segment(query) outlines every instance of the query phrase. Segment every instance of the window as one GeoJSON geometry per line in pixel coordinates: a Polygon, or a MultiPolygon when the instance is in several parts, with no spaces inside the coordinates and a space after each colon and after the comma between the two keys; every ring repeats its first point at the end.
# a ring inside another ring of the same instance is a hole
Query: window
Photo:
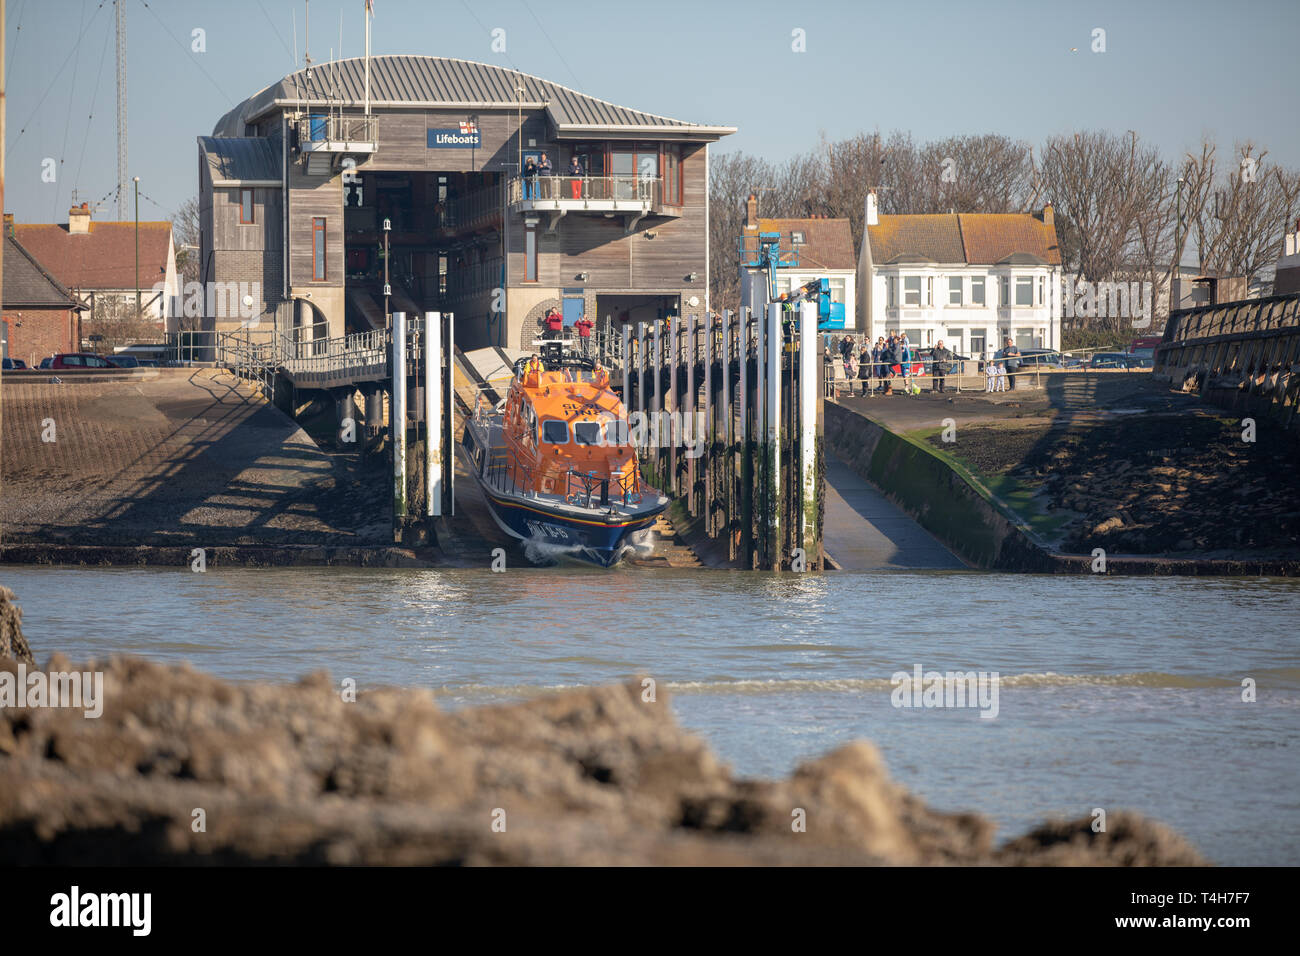
{"type": "Polygon", "coordinates": [[[886,281],[887,287],[887,303],[888,307],[893,308],[897,306],[897,276],[889,276],[886,281]]]}
{"type": "Polygon", "coordinates": [[[845,304],[846,283],[846,279],[842,277],[838,278],[829,278],[830,297],[832,302],[841,304],[845,304]]]}
{"type": "Polygon", "coordinates": [[[983,306],[986,304],[985,293],[985,276],[975,276],[971,278],[971,301],[973,305],[983,306]]]}
{"type": "Polygon", "coordinates": [[[791,241],[792,245],[798,245],[805,244],[805,233],[801,231],[792,231],[791,236],[791,241]]]}
{"type": "Polygon", "coordinates": [[[934,277],[932,276],[927,277],[926,290],[926,295],[924,304],[927,306],[933,307],[935,302],[934,291],[934,277]]]}
{"type": "Polygon", "coordinates": [[[1039,275],[1038,280],[1037,297],[1036,304],[1041,307],[1044,303],[1045,278],[1039,275]]]}
{"type": "Polygon", "coordinates": [[[600,422],[582,421],[574,423],[574,441],[580,445],[600,445],[602,426],[600,422]]]}
{"type": "Polygon", "coordinates": [[[254,190],[250,188],[242,188],[240,191],[240,224],[250,224],[254,223],[254,190]]]}
{"type": "Polygon", "coordinates": [[[611,151],[612,174],[620,178],[614,189],[614,198],[619,199],[643,198],[648,187],[631,180],[635,177],[641,180],[654,179],[659,176],[660,157],[658,144],[641,144],[630,149],[624,148],[611,151]]]}
{"type": "Polygon", "coordinates": [[[1015,302],[1016,306],[1033,306],[1033,278],[1028,276],[1021,276],[1016,278],[1016,298],[1015,302]]]}
{"type": "Polygon", "coordinates": [[[681,205],[683,201],[682,190],[681,160],[677,145],[666,146],[664,148],[664,164],[665,178],[663,202],[675,205],[681,205]]]}
{"type": "Polygon", "coordinates": [[[959,276],[949,276],[949,295],[948,304],[951,306],[959,306],[963,305],[963,278],[959,276]]]}
{"type": "Polygon", "coordinates": [[[1002,276],[1000,284],[1001,286],[1001,291],[999,304],[1002,306],[1010,306],[1010,281],[1008,276],[1002,276]]]}
{"type": "Polygon", "coordinates": [[[986,348],[986,330],[972,330],[970,340],[970,350],[972,355],[981,357],[985,354],[986,348]]]}
{"type": "Polygon", "coordinates": [[[314,217],[312,221],[312,281],[325,281],[327,277],[326,222],[326,217],[314,217]]]}
{"type": "Polygon", "coordinates": [[[566,421],[550,419],[542,422],[542,440],[547,443],[554,444],[565,444],[569,441],[568,425],[566,421]]]}
{"type": "Polygon", "coordinates": [[[917,306],[921,304],[921,276],[905,276],[903,279],[903,288],[904,292],[903,299],[904,305],[917,306]]]}
{"type": "Polygon", "coordinates": [[[526,225],[525,230],[524,282],[538,282],[538,243],[536,225],[526,225]]]}

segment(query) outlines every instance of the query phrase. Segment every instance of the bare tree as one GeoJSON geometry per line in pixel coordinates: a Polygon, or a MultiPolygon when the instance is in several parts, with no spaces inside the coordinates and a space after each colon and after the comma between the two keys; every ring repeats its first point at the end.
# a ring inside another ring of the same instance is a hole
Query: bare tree
{"type": "Polygon", "coordinates": [[[171,219],[173,238],[176,248],[176,262],[181,284],[199,281],[200,213],[198,199],[192,197],[181,204],[171,219]]]}

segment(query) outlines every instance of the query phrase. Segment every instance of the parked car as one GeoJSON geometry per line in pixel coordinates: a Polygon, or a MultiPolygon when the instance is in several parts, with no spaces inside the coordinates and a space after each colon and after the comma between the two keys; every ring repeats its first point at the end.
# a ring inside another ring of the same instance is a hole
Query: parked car
{"type": "Polygon", "coordinates": [[[1127,353],[1113,352],[1098,352],[1093,355],[1088,366],[1089,370],[1104,369],[1127,369],[1129,365],[1127,353]]]}
{"type": "Polygon", "coordinates": [[[159,368],[159,361],[154,359],[141,359],[138,363],[140,367],[147,368],[159,368]]]}
{"type": "Polygon", "coordinates": [[[1062,353],[1062,364],[1065,369],[1079,369],[1083,368],[1085,364],[1085,360],[1079,357],[1074,356],[1069,353],[1062,353]]]}
{"type": "MultiPolygon", "coordinates": [[[[1054,368],[1064,368],[1065,364],[1062,355],[1056,350],[1037,348],[1020,349],[1021,371],[1028,370],[1054,368]]],[[[1006,357],[1004,348],[994,353],[994,361],[1003,361],[1006,357]]]]}
{"type": "Polygon", "coordinates": [[[52,357],[49,368],[57,370],[71,370],[91,368],[96,369],[106,369],[115,367],[107,359],[92,353],[61,353],[52,357]]]}
{"type": "Polygon", "coordinates": [[[0,359],[0,367],[7,371],[27,370],[28,367],[24,361],[20,359],[9,358],[0,359]]]}
{"type": "Polygon", "coordinates": [[[140,362],[136,357],[129,355],[116,354],[104,356],[112,366],[119,368],[136,368],[140,367],[140,362]]]}
{"type": "Polygon", "coordinates": [[[40,369],[47,369],[51,368],[53,360],[52,356],[43,358],[37,367],[40,369]]]}

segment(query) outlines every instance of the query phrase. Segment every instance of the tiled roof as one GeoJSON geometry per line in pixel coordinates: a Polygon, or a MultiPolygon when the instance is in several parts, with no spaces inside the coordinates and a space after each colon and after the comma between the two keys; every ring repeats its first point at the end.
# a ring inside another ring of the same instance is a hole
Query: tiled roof
{"type": "Polygon", "coordinates": [[[1054,227],[1044,223],[1039,216],[1028,214],[964,214],[960,216],[967,262],[975,264],[995,264],[1018,254],[1029,254],[1051,265],[1061,265],[1060,249],[1054,227]]]}
{"type": "Polygon", "coordinates": [[[782,234],[782,248],[788,246],[797,253],[800,270],[819,269],[852,270],[856,265],[856,256],[853,250],[850,224],[848,219],[817,218],[813,219],[773,219],[759,218],[759,232],[776,232],[782,234]],[[806,241],[798,245],[790,245],[790,234],[796,231],[803,232],[806,241]]]}
{"type": "Polygon", "coordinates": [[[873,262],[877,265],[901,262],[961,263],[965,261],[965,253],[962,244],[960,228],[957,215],[935,214],[931,215],[880,215],[878,225],[868,227],[873,262]]]}
{"type": "Polygon", "coordinates": [[[214,185],[232,181],[256,181],[281,180],[280,155],[267,138],[247,137],[198,137],[199,147],[208,165],[214,185]]]}
{"type": "MultiPolygon", "coordinates": [[[[717,127],[690,123],[622,107],[521,72],[494,65],[445,57],[402,55],[388,55],[371,57],[370,101],[372,105],[396,104],[429,106],[448,105],[482,108],[514,108],[521,98],[515,89],[523,87],[522,102],[526,110],[543,103],[559,131],[604,128],[646,129],[648,133],[698,134],[703,138],[715,139],[735,131],[732,127],[717,127]]],[[[296,71],[239,104],[219,121],[213,133],[219,136],[244,136],[244,127],[281,102],[358,107],[364,104],[364,58],[357,57],[315,65],[310,85],[303,70],[296,71]]]]}
{"type": "Polygon", "coordinates": [[[961,263],[982,265],[1043,263],[1053,265],[1061,265],[1060,250],[1054,226],[1046,224],[1040,216],[1031,214],[927,214],[923,215],[881,215],[879,225],[867,227],[873,261],[876,265],[905,262],[961,263]]]}
{"type": "MultiPolygon", "coordinates": [[[[15,233],[20,242],[64,286],[77,291],[135,289],[135,222],[92,222],[86,234],[71,235],[66,224],[16,224],[15,233]]],[[[164,278],[172,225],[167,222],[139,222],[139,284],[146,291],[164,278]]]]}
{"type": "Polygon", "coordinates": [[[4,310],[58,310],[85,307],[41,265],[39,261],[12,236],[6,236],[4,249],[3,306],[4,310]]]}

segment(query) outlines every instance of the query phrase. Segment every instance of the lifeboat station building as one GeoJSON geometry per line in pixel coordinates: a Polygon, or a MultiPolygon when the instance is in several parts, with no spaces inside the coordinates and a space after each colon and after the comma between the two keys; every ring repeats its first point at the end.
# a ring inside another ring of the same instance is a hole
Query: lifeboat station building
{"type": "Polygon", "coordinates": [[[240,309],[204,309],[206,329],[271,328],[304,343],[384,327],[389,312],[454,311],[458,345],[465,349],[487,346],[529,347],[539,333],[541,316],[556,307],[569,325],[585,314],[602,330],[619,323],[708,309],[708,146],[735,129],[671,119],[616,105],[524,73],[477,62],[426,56],[378,56],[359,58],[321,64],[293,73],[241,103],[218,122],[212,136],[199,137],[200,282],[238,284],[240,309]]]}

